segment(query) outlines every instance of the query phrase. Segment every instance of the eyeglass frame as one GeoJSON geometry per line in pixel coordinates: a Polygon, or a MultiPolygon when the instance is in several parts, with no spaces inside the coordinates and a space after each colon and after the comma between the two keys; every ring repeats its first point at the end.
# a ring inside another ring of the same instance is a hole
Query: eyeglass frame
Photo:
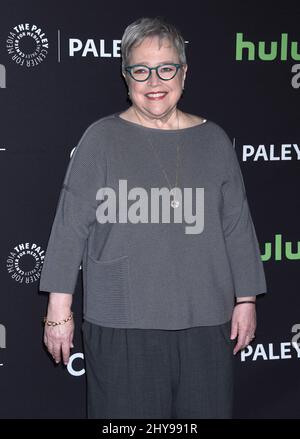
{"type": "Polygon", "coordinates": [[[183,66],[186,63],[162,63],[164,64],[160,64],[155,67],[151,67],[144,65],[140,64],[136,64],[128,66],[127,66],[123,69],[130,74],[131,78],[138,82],[144,82],[148,80],[152,73],[152,70],[155,70],[157,75],[161,80],[168,81],[172,79],[177,75],[179,68],[183,66]],[[167,65],[171,65],[176,67],[176,71],[173,77],[166,79],[161,77],[158,72],[158,68],[162,66],[169,66],[167,65]],[[145,67],[147,68],[149,73],[147,78],[142,80],[137,79],[132,76],[131,69],[137,66],[145,67]]]}

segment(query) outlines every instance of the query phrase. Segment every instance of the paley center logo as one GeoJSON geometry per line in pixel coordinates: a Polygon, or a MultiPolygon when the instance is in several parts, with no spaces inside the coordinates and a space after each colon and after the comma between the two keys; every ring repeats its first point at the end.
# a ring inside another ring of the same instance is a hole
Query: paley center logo
{"type": "MultiPolygon", "coordinates": [[[[87,39],[85,42],[78,38],[69,38],[69,45],[68,43],[69,51],[69,56],[73,57],[77,55],[84,57],[91,56],[96,58],[99,57],[103,58],[108,57],[120,57],[120,48],[121,40],[117,39],[116,40],[112,40],[110,49],[108,49],[108,43],[104,39],[100,39],[97,43],[94,39],[87,39]]],[[[60,36],[58,39],[60,45],[60,36]]]]}
{"type": "MultiPolygon", "coordinates": [[[[278,61],[279,60],[285,62],[289,60],[296,61],[300,61],[300,54],[298,50],[298,41],[289,41],[289,37],[287,33],[282,33],[278,40],[280,41],[273,41],[269,42],[261,41],[251,41],[247,38],[246,40],[243,33],[236,33],[236,61],[253,61],[258,60],[266,62],[278,61]]],[[[292,65],[291,71],[294,75],[291,80],[292,87],[296,89],[300,88],[300,64],[299,63],[292,65]]]]}
{"type": "Polygon", "coordinates": [[[300,324],[294,324],[291,329],[291,332],[295,334],[290,341],[286,341],[277,343],[273,343],[273,342],[265,344],[259,343],[255,345],[251,344],[241,351],[240,357],[242,362],[247,362],[251,361],[253,362],[261,360],[264,361],[285,360],[294,359],[292,358],[300,359],[300,345],[299,341],[300,337],[300,324]]]}
{"type": "Polygon", "coordinates": [[[44,256],[45,258],[44,251],[38,244],[26,242],[16,245],[12,251],[10,251],[6,261],[6,265],[8,272],[11,276],[12,279],[21,284],[30,284],[39,280],[43,264],[44,256]]]}
{"type": "Polygon", "coordinates": [[[128,193],[127,179],[119,179],[118,195],[113,187],[102,187],[97,191],[96,200],[102,200],[96,210],[97,221],[102,224],[107,222],[112,223],[142,223],[159,223],[161,218],[163,223],[170,223],[172,214],[174,212],[174,222],[179,224],[183,222],[194,225],[185,227],[185,233],[190,234],[199,234],[203,232],[204,228],[204,188],[195,188],[195,214],[193,214],[193,188],[183,188],[183,195],[180,187],[174,187],[170,190],[166,187],[151,187],[150,196],[150,214],[149,211],[149,196],[147,190],[142,187],[132,187],[128,193]],[[136,201],[128,207],[128,201],[136,201]]]}
{"type": "Polygon", "coordinates": [[[242,160],[245,162],[253,161],[254,162],[262,161],[266,162],[268,161],[272,162],[277,161],[285,161],[300,160],[300,146],[296,143],[291,143],[275,144],[273,143],[268,145],[264,144],[242,144],[242,160]]]}
{"type": "Polygon", "coordinates": [[[26,24],[18,24],[10,31],[6,41],[6,46],[8,53],[13,61],[20,66],[31,67],[39,65],[47,56],[49,47],[49,41],[43,30],[35,24],[24,23],[26,24]]]}
{"type": "MultiPolygon", "coordinates": [[[[61,31],[58,29],[57,36],[57,45],[58,49],[57,51],[58,63],[67,55],[63,51],[64,48],[68,48],[67,56],[70,58],[78,57],[85,58],[121,58],[121,39],[114,39],[110,40],[103,38],[97,38],[99,39],[92,38],[82,39],[84,38],[72,36],[68,38],[67,41],[64,41],[61,35],[61,31]]],[[[190,41],[185,41],[186,45],[190,41]]]]}

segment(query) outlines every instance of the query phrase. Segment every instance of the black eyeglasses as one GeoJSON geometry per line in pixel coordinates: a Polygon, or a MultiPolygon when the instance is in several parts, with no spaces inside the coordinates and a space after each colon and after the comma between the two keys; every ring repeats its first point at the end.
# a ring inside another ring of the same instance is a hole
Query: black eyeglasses
{"type": "Polygon", "coordinates": [[[134,80],[141,82],[146,81],[150,76],[153,70],[155,70],[159,78],[163,80],[169,80],[175,77],[177,73],[179,68],[184,64],[182,63],[171,63],[169,64],[162,64],[155,67],[149,67],[145,65],[137,64],[125,67],[125,69],[130,75],[134,80]]]}

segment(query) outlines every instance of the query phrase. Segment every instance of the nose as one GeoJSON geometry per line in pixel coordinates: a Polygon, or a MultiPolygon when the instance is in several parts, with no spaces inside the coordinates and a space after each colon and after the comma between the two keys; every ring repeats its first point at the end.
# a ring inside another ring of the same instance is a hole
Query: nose
{"type": "Polygon", "coordinates": [[[151,70],[151,72],[150,76],[147,81],[150,86],[155,86],[160,83],[161,80],[160,79],[158,76],[156,71],[155,70],[151,70]]]}

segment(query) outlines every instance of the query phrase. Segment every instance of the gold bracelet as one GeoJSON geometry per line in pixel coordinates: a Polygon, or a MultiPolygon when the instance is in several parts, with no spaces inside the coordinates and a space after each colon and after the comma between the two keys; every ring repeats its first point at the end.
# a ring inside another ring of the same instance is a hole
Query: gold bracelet
{"type": "Polygon", "coordinates": [[[55,326],[63,324],[69,321],[73,318],[73,312],[71,312],[71,314],[66,319],[59,321],[51,321],[46,318],[48,317],[44,317],[43,321],[45,325],[50,326],[55,326]]]}

